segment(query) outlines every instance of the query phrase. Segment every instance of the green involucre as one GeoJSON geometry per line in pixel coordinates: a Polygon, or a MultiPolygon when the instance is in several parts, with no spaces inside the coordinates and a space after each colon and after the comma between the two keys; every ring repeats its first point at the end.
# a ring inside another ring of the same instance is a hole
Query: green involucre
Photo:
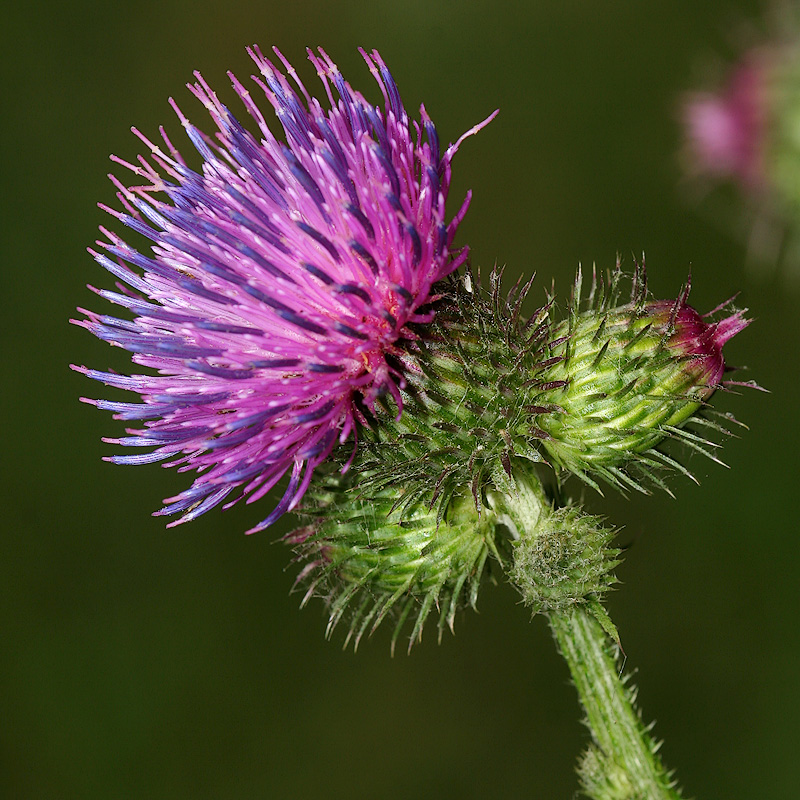
{"type": "Polygon", "coordinates": [[[509,572],[509,577],[519,590],[526,604],[536,613],[566,610],[575,605],[595,602],[617,582],[612,570],[620,563],[620,551],[610,546],[616,531],[603,527],[600,518],[583,514],[576,506],[557,509],[548,509],[542,514],[536,527],[524,530],[513,548],[514,560],[509,572]]]}
{"type": "Polygon", "coordinates": [[[497,517],[488,509],[478,512],[471,497],[452,497],[443,519],[425,503],[414,503],[397,510],[398,490],[388,489],[364,493],[345,478],[331,476],[324,487],[313,487],[309,511],[315,516],[309,525],[289,537],[300,560],[307,562],[298,579],[307,585],[306,599],[315,594],[325,599],[329,609],[329,634],[346,615],[349,627],[347,642],[352,638],[356,646],[364,633],[372,633],[388,615],[394,620],[393,647],[405,623],[411,621],[409,648],[420,639],[424,622],[434,608],[438,609],[440,635],[445,627],[453,628],[456,611],[463,605],[475,606],[488,555],[500,558],[495,539],[497,517]]]}
{"type": "Polygon", "coordinates": [[[549,362],[536,374],[535,383],[542,389],[535,401],[548,409],[546,413],[534,415],[533,422],[544,433],[541,446],[547,460],[560,471],[572,473],[599,491],[598,478],[616,487],[645,491],[648,481],[669,491],[659,475],[665,468],[677,470],[692,478],[688,470],[660,447],[667,440],[677,440],[716,461],[711,451],[718,445],[685,427],[689,422],[728,436],[728,428],[708,417],[717,416],[738,425],[732,417],[715,414],[706,404],[716,387],[709,384],[709,365],[692,350],[707,348],[714,357],[718,355],[709,343],[699,344],[691,337],[713,334],[713,324],[693,322],[701,317],[687,306],[688,282],[676,301],[649,301],[643,264],[636,266],[629,303],[618,304],[622,274],[618,266],[603,282],[594,275],[585,308],[581,310],[582,274],[578,271],[566,319],[551,327],[546,350],[549,362]],[[684,321],[688,315],[697,331],[684,321]]]}
{"type": "Polygon", "coordinates": [[[592,475],[598,475],[613,484],[629,484],[623,468],[642,462],[642,453],[662,461],[655,449],[663,440],[685,424],[701,407],[708,388],[698,383],[696,376],[686,365],[687,359],[676,354],[668,347],[666,325],[650,318],[633,304],[601,313],[593,309],[577,315],[553,328],[553,340],[559,343],[548,351],[562,359],[538,375],[543,384],[558,383],[557,387],[542,392],[539,399],[556,409],[545,415],[537,416],[537,425],[549,435],[541,444],[554,464],[592,483],[592,475]]]}

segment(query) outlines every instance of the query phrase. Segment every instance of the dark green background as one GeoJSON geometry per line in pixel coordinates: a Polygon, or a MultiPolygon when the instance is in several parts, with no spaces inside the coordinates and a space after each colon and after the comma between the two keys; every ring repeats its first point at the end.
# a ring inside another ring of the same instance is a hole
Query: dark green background
{"type": "Polygon", "coordinates": [[[489,128],[464,144],[455,161],[454,199],[472,186],[476,196],[458,239],[473,246],[473,263],[539,273],[537,300],[553,277],[564,292],[578,262],[610,266],[616,255],[646,252],[652,288],[658,296],[674,295],[691,267],[694,304],[704,311],[739,289],[757,321],[729,346],[729,358],[773,392],[718,397],[718,404],[750,423],[750,431],[725,447],[730,470],[691,458],[702,485],[673,480],[677,498],[590,498],[590,506],[624,527],[623,584],[610,602],[646,712],[689,795],[704,798],[797,798],[800,643],[797,609],[798,287],[747,271],[742,247],[687,207],[677,187],[676,97],[715,55],[730,55],[758,4],[664,0],[645,2],[370,1],[62,3],[33,0],[3,12],[2,202],[3,528],[0,562],[0,796],[11,798],[569,798],[578,786],[572,768],[586,740],[573,690],[542,619],[531,622],[509,585],[484,588],[479,614],[464,613],[440,646],[432,629],[411,656],[389,657],[387,632],[381,632],[354,654],[325,639],[321,604],[299,611],[286,549],[273,541],[293,520],[257,537],[242,535],[267,506],[214,513],[170,532],[148,513],[187,480],[157,467],[114,467],[99,460],[114,449],[99,440],[122,426],[76,399],[99,389],[67,368],[70,360],[100,368],[124,363],[112,350],[66,322],[76,305],[102,305],[83,285],[112,283],[83,251],[107,219],[95,201],[114,202],[107,153],[133,158],[140,149],[130,125],[153,135],[161,122],[182,137],[165,99],[174,94],[202,127],[203,115],[182,87],[196,68],[223,90],[226,68],[248,77],[247,43],[277,43],[314,86],[302,46],[323,44],[353,83],[376,95],[355,47],[379,47],[412,110],[423,100],[447,142],[500,106],[501,114],[489,128]]]}

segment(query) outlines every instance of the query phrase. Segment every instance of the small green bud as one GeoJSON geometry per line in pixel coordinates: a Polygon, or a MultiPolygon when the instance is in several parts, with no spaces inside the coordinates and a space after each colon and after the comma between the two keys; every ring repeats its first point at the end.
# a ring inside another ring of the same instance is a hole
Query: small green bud
{"type": "Polygon", "coordinates": [[[567,610],[577,604],[594,603],[617,582],[612,571],[620,562],[618,549],[609,546],[616,532],[604,527],[599,518],[583,514],[577,507],[566,507],[543,512],[537,527],[523,531],[520,539],[514,542],[513,554],[514,560],[508,575],[522,595],[524,601],[536,614],[567,610]]]}

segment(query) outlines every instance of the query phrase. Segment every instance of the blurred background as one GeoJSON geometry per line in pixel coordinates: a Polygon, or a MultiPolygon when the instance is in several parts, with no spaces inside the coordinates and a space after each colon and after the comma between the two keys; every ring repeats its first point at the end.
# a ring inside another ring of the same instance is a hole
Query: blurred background
{"type": "Polygon", "coordinates": [[[474,265],[508,264],[508,278],[537,271],[536,301],[553,279],[564,296],[577,264],[611,267],[618,252],[629,266],[644,250],[654,295],[674,297],[691,269],[694,306],[706,311],[738,290],[757,321],[729,345],[728,355],[772,394],[718,395],[716,404],[751,427],[724,447],[730,471],[701,458],[688,458],[701,486],[673,478],[675,496],[586,498],[590,508],[622,526],[627,555],[610,608],[640,690],[640,700],[688,797],[796,799],[800,722],[797,502],[800,289],[781,272],[749,268],[740,241],[693,209],[680,186],[678,100],[710,60],[735,56],[740,31],[758,30],[761,3],[712,0],[512,2],[508,0],[359,0],[105,2],[30,0],[3,13],[2,282],[3,530],[0,546],[0,797],[17,798],[570,798],[578,788],[573,766],[587,740],[575,694],[543,618],[531,621],[509,585],[485,586],[477,613],[460,614],[455,634],[437,644],[434,626],[411,655],[390,657],[387,628],[353,652],[324,639],[325,611],[318,601],[299,611],[287,549],[276,540],[294,524],[288,517],[271,531],[246,538],[242,532],[264,515],[264,507],[238,507],[169,531],[149,513],[187,480],[162,468],[113,466],[100,460],[114,450],[100,441],[123,427],[77,399],[103,390],[67,368],[70,361],[105,370],[125,358],[67,322],[77,305],[101,306],[84,285],[112,282],[84,251],[108,219],[95,202],[115,203],[107,155],[134,158],[140,150],[130,125],[154,136],[161,122],[185,145],[166,99],[173,94],[199,127],[209,127],[183,86],[196,68],[228,99],[226,70],[251,75],[246,44],[279,45],[312,88],[317,81],[304,59],[304,46],[322,44],[354,85],[377,102],[378,94],[356,47],[378,48],[390,67],[410,112],[424,102],[446,143],[499,107],[499,118],[463,145],[455,160],[453,204],[471,187],[475,199],[457,240],[471,245],[474,265]]]}

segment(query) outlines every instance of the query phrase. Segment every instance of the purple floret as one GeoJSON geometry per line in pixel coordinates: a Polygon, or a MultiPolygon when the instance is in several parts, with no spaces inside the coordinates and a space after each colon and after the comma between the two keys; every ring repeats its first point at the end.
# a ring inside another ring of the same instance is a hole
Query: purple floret
{"type": "Polygon", "coordinates": [[[104,209],[152,244],[140,252],[105,227],[95,259],[118,279],[117,290],[93,289],[97,294],[132,313],[132,321],[82,310],[86,318],[77,322],[101,339],[131,352],[133,362],[153,372],[128,376],[74,367],[94,380],[142,395],[139,403],[86,400],[124,420],[145,420],[125,437],[105,440],[149,452],[109,457],[114,463],[164,463],[198,473],[190,488],[167,500],[158,515],[180,515],[173,525],[193,519],[218,504],[258,500],[288,472],[290,481],[281,501],[252,531],[264,529],[301,500],[315,468],[352,435],[362,412],[388,391],[400,407],[403,378],[392,365],[402,340],[413,338],[409,324],[430,322],[434,285],[466,260],[468,249],[453,250],[453,238],[469,204],[469,196],[449,223],[444,215],[453,155],[464,137],[441,154],[435,129],[423,106],[419,122],[410,123],[393,79],[377,52],[362,54],[384,96],[383,108],[373,107],[347,83],[325,52],[308,53],[328,96],[329,111],[308,93],[288,61],[275,49],[285,74],[254,48],[249,51],[261,74],[252,78],[272,106],[285,132],[285,143],[274,136],[248,90],[231,74],[232,85],[261,133],[258,140],[236,120],[198,73],[190,90],[205,107],[219,130],[213,138],[199,132],[170,100],[203,164],[200,172],[190,168],[161,129],[162,145],[133,130],[152,152],[133,165],[114,157],[143,182],[129,188],[112,176],[124,210],[104,209]]]}

